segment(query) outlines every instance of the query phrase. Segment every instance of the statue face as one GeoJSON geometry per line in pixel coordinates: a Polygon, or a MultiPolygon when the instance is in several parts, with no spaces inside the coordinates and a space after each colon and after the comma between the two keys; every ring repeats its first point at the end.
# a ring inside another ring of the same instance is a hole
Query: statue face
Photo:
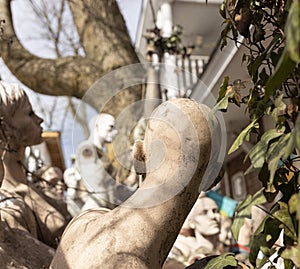
{"type": "Polygon", "coordinates": [[[193,209],[194,210],[193,216],[191,219],[190,223],[195,227],[195,231],[196,231],[204,236],[208,236],[218,234],[220,231],[220,215],[218,207],[216,203],[211,198],[207,197],[203,197],[203,198],[198,199],[193,209]]]}
{"type": "Polygon", "coordinates": [[[47,191],[53,194],[54,197],[57,198],[62,199],[63,197],[64,192],[65,188],[65,185],[62,179],[63,177],[62,171],[57,167],[50,167],[42,174],[42,178],[46,181],[44,185],[45,185],[47,191]]]}
{"type": "Polygon", "coordinates": [[[96,121],[95,128],[95,135],[99,140],[104,142],[107,143],[111,143],[115,137],[117,133],[117,131],[115,128],[115,121],[114,117],[108,114],[100,114],[96,121]]]}
{"type": "Polygon", "coordinates": [[[49,183],[53,185],[56,185],[58,181],[62,179],[63,177],[62,171],[57,167],[49,167],[42,175],[43,179],[44,179],[49,183]]]}
{"type": "Polygon", "coordinates": [[[9,119],[11,122],[10,124],[16,132],[15,136],[16,138],[14,142],[19,145],[23,146],[27,146],[39,144],[43,141],[41,136],[42,132],[42,127],[39,125],[44,121],[33,112],[32,107],[26,95],[25,97],[26,99],[23,106],[20,106],[16,111],[13,117],[9,119]]]}

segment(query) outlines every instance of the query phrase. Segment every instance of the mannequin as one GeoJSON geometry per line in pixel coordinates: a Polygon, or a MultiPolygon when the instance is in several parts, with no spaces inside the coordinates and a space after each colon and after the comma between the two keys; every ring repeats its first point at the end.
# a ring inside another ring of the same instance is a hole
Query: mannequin
{"type": "Polygon", "coordinates": [[[75,155],[71,155],[71,163],[72,163],[71,167],[70,167],[65,170],[63,175],[64,181],[67,186],[66,196],[66,200],[68,211],[73,217],[78,215],[80,213],[81,209],[85,202],[87,197],[87,191],[83,184],[81,176],[77,170],[75,166],[75,155]]]}
{"type": "Polygon", "coordinates": [[[219,242],[220,226],[220,222],[221,216],[217,205],[215,201],[201,193],[185,222],[181,231],[176,240],[168,258],[176,260],[186,265],[192,264],[195,260],[200,259],[208,255],[220,254],[216,248],[217,248],[219,242]],[[186,232],[189,229],[190,233],[186,232]]]}
{"type": "Polygon", "coordinates": [[[63,178],[63,174],[60,168],[55,166],[51,167],[47,166],[43,166],[45,167],[40,168],[37,172],[41,180],[40,180],[35,184],[40,188],[41,188],[46,195],[54,199],[59,201],[63,201],[64,197],[64,192],[66,188],[63,178]]]}
{"type": "Polygon", "coordinates": [[[11,84],[0,81],[0,116],[1,120],[0,129],[0,156],[3,158],[0,164],[3,168],[3,178],[0,190],[2,194],[11,203],[4,205],[1,209],[1,220],[6,222],[11,229],[20,229],[27,232],[35,238],[52,247],[56,247],[59,239],[67,223],[65,217],[46,201],[45,196],[31,183],[27,181],[23,163],[26,146],[38,144],[42,142],[41,134],[42,130],[41,124],[43,120],[34,113],[28,98],[26,94],[22,88],[16,84],[11,84]],[[10,210],[15,207],[16,210],[10,210]]]}
{"type": "Polygon", "coordinates": [[[117,134],[117,130],[115,128],[115,119],[111,114],[101,113],[92,118],[89,125],[91,134],[88,140],[81,143],[77,149],[76,166],[81,176],[86,187],[90,194],[81,210],[82,211],[93,208],[100,207],[113,208],[123,200],[130,196],[132,193],[125,185],[117,184],[115,180],[116,172],[114,168],[106,155],[104,144],[107,143],[111,143],[117,134]]]}
{"type": "Polygon", "coordinates": [[[66,190],[66,185],[63,179],[63,175],[62,171],[59,167],[53,166],[44,166],[36,171],[34,175],[37,175],[37,178],[34,182],[35,187],[40,190],[44,195],[44,197],[47,201],[49,203],[64,216],[68,219],[68,220],[72,218],[67,209],[67,204],[65,200],[64,194],[66,190]]]}

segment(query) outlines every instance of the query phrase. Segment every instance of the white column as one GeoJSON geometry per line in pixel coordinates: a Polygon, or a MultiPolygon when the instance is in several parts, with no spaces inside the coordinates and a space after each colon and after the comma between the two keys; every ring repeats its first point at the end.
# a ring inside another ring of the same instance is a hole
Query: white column
{"type": "MultiPolygon", "coordinates": [[[[161,73],[161,90],[166,92],[166,99],[171,99],[179,97],[179,91],[177,83],[176,62],[176,56],[168,53],[164,53],[162,61],[166,64],[166,68],[162,68],[161,73]]],[[[161,6],[157,15],[157,25],[162,31],[162,37],[170,37],[172,33],[173,24],[172,9],[172,5],[168,2],[164,2],[161,6]]],[[[165,96],[163,92],[162,94],[163,100],[165,96]]]]}

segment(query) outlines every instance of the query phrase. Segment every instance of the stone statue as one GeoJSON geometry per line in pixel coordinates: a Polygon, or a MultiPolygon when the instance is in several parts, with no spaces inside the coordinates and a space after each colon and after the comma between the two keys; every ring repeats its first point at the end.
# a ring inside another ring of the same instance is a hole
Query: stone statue
{"type": "Polygon", "coordinates": [[[66,197],[66,201],[68,210],[73,217],[78,215],[81,211],[81,209],[85,203],[88,195],[87,191],[84,185],[80,174],[77,170],[75,166],[75,159],[76,161],[75,155],[71,155],[71,167],[67,168],[64,172],[63,176],[65,183],[67,186],[66,197]]]}
{"type": "Polygon", "coordinates": [[[66,183],[64,182],[62,170],[58,167],[54,166],[44,166],[33,173],[32,180],[37,189],[39,189],[45,194],[47,201],[59,211],[64,216],[68,219],[71,219],[71,215],[69,213],[67,209],[67,204],[65,200],[66,183]]]}
{"type": "Polygon", "coordinates": [[[25,148],[42,142],[41,134],[42,130],[41,124],[43,120],[34,113],[28,98],[23,89],[18,84],[11,84],[0,81],[0,153],[1,157],[0,168],[2,182],[0,192],[2,197],[0,205],[1,221],[5,222],[9,229],[21,230],[27,232],[28,236],[35,238],[48,245],[55,248],[67,223],[65,216],[61,214],[58,210],[47,201],[47,197],[30,182],[27,181],[23,162],[25,153],[25,148]]]}
{"type": "Polygon", "coordinates": [[[202,193],[197,200],[187,219],[183,228],[178,236],[170,253],[169,258],[174,259],[186,265],[191,265],[194,261],[210,255],[220,254],[217,248],[219,244],[220,224],[221,216],[217,205],[213,199],[206,197],[204,193],[202,193]],[[185,233],[185,230],[191,229],[191,233],[185,233]]]}
{"type": "Polygon", "coordinates": [[[36,170],[36,174],[38,174],[40,180],[36,182],[35,182],[38,186],[38,187],[42,189],[46,195],[54,199],[59,200],[63,200],[64,198],[64,192],[66,188],[65,184],[63,180],[63,174],[60,168],[59,167],[51,166],[44,166],[37,171],[36,170]]]}
{"type": "Polygon", "coordinates": [[[77,151],[76,162],[76,166],[82,178],[86,188],[90,193],[84,205],[81,209],[81,211],[97,207],[102,207],[113,208],[115,205],[120,203],[123,198],[122,195],[124,194],[126,198],[133,193],[122,184],[117,184],[115,180],[116,175],[116,171],[106,155],[104,144],[107,143],[111,143],[117,134],[117,130],[115,128],[115,119],[111,114],[101,113],[92,118],[89,125],[90,129],[90,138],[80,144],[77,151]]]}
{"type": "Polygon", "coordinates": [[[210,158],[211,146],[210,131],[207,118],[208,108],[190,99],[176,99],[166,102],[157,107],[148,122],[145,134],[146,177],[139,189],[121,205],[104,214],[96,209],[84,212],[72,220],[70,224],[66,229],[51,265],[50,269],[70,268],[74,269],[78,268],[127,269],[154,269],[161,268],[188,214],[199,195],[198,190],[210,158]]]}

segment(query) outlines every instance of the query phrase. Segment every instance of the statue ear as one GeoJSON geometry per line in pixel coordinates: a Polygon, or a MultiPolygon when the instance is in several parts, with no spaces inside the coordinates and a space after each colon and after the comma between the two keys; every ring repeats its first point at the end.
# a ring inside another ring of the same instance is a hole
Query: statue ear
{"type": "Polygon", "coordinates": [[[145,152],[144,141],[140,140],[136,140],[133,146],[132,151],[132,155],[134,168],[135,170],[138,175],[145,175],[146,173],[146,157],[145,152]]]}

